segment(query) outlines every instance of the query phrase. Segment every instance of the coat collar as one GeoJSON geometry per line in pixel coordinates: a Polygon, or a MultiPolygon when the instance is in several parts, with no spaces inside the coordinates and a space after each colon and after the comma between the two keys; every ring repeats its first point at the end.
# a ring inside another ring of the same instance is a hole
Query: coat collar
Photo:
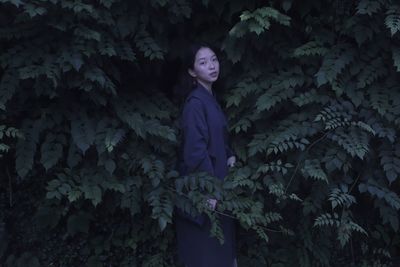
{"type": "Polygon", "coordinates": [[[198,83],[196,87],[195,87],[190,95],[195,96],[202,99],[207,99],[211,100],[216,101],[215,95],[214,91],[213,93],[211,93],[203,86],[199,83],[198,83]]]}

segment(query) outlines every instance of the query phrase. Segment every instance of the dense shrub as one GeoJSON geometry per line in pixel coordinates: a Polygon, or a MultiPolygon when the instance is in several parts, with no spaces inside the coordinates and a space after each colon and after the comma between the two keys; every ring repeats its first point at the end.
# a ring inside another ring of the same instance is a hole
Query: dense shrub
{"type": "Polygon", "coordinates": [[[151,0],[147,1],[105,0],[72,1],[50,0],[0,0],[0,150],[1,160],[0,206],[0,261],[7,266],[176,266],[173,214],[174,204],[192,212],[196,209],[207,212],[214,225],[212,234],[221,237],[217,218],[222,214],[237,217],[239,266],[395,266],[399,256],[400,162],[400,86],[400,6],[391,0],[327,1],[226,1],[151,0]],[[192,40],[205,40],[221,49],[222,76],[215,88],[229,118],[233,146],[239,161],[222,185],[202,174],[180,178],[175,169],[179,130],[175,125],[180,111],[181,100],[174,96],[173,87],[177,80],[182,50],[192,40]],[[220,209],[213,214],[202,206],[205,191],[220,199],[220,209]]]}

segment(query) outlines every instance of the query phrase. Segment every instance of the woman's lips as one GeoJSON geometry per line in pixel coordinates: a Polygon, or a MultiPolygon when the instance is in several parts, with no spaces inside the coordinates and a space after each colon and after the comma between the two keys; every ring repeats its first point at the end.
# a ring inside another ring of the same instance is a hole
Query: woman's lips
{"type": "Polygon", "coordinates": [[[213,72],[209,74],[211,77],[217,77],[218,76],[218,72],[213,72]]]}

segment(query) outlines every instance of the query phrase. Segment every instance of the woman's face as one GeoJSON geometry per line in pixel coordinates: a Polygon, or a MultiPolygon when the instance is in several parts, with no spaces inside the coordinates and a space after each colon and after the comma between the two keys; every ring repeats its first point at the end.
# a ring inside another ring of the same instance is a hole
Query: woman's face
{"type": "Polygon", "coordinates": [[[203,84],[210,85],[218,79],[219,73],[219,62],[215,54],[211,49],[206,47],[201,47],[197,52],[195,58],[193,69],[189,69],[189,74],[193,77],[199,82],[203,84]]]}

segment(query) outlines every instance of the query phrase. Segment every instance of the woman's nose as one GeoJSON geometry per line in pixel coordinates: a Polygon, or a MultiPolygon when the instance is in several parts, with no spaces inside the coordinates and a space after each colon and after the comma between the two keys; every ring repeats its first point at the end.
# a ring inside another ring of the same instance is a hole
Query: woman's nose
{"type": "Polygon", "coordinates": [[[212,69],[216,68],[215,67],[215,64],[212,62],[209,63],[209,68],[212,69]]]}

